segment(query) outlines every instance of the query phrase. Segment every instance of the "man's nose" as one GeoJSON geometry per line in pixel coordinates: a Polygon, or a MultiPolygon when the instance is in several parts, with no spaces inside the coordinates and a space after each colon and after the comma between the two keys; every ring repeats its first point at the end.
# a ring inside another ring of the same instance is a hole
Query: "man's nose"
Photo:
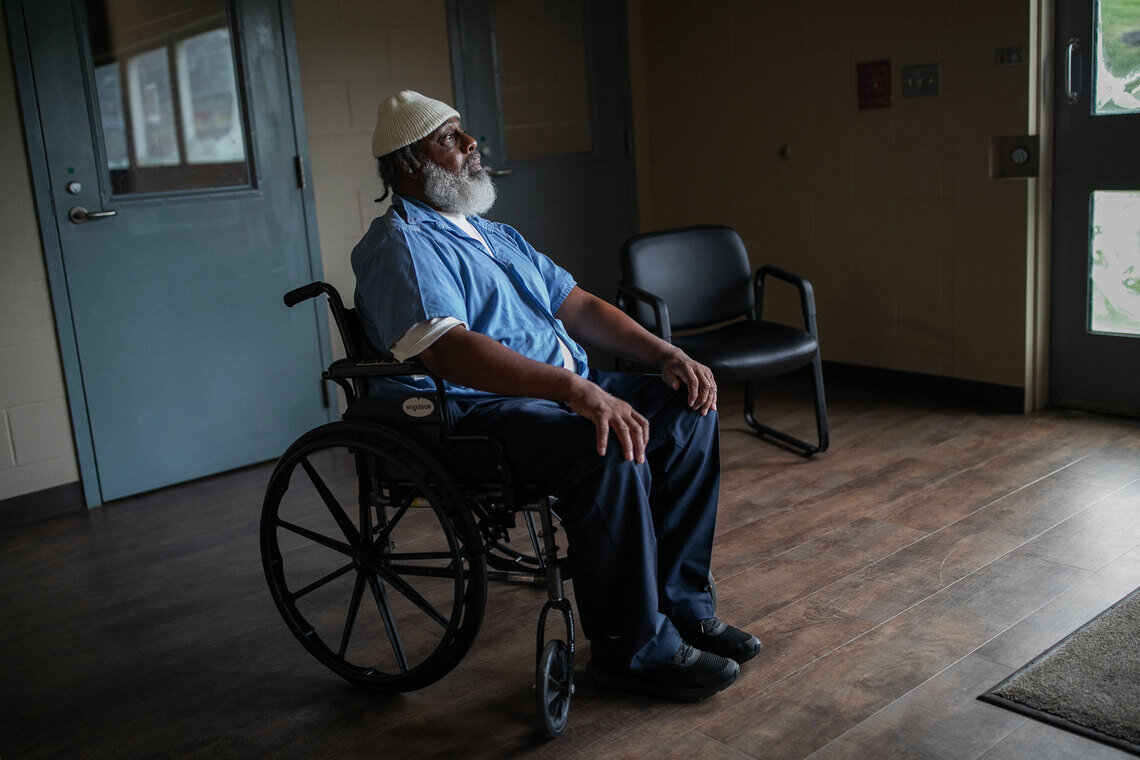
{"type": "Polygon", "coordinates": [[[477,142],[474,138],[469,135],[464,135],[467,142],[465,149],[465,152],[470,153],[475,151],[477,147],[477,142]]]}

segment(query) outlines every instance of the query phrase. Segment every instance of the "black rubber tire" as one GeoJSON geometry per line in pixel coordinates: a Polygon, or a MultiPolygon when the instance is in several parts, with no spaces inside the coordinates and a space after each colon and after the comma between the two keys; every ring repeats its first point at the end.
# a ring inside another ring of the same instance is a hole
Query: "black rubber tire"
{"type": "Polygon", "coordinates": [[[573,677],[569,648],[562,640],[550,640],[545,646],[539,658],[536,676],[535,705],[541,727],[547,737],[553,739],[561,735],[567,723],[573,690],[573,677]]]}
{"type": "Polygon", "coordinates": [[[342,421],[316,428],[300,438],[285,452],[270,479],[263,506],[260,531],[263,566],[272,596],[289,629],[314,657],[338,675],[355,684],[380,691],[401,692],[422,688],[442,678],[460,661],[473,642],[483,619],[486,597],[486,568],[478,532],[453,482],[437,461],[416,443],[390,428],[370,423],[342,421]]]}

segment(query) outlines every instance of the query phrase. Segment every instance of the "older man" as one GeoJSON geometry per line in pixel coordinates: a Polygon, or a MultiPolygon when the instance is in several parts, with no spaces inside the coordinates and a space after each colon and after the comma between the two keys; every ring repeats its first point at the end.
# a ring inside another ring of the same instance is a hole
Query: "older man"
{"type": "Polygon", "coordinates": [[[355,302],[368,339],[400,361],[414,356],[448,383],[455,432],[492,434],[503,443],[515,472],[559,497],[558,510],[567,534],[577,605],[591,648],[590,673],[602,685],[680,700],[700,700],[732,684],[741,663],[759,653],[759,640],[716,619],[707,583],[719,483],[717,388],[710,370],[645,330],[613,306],[579,288],[569,274],[528,244],[514,228],[482,219],[495,200],[495,189],[480,163],[475,140],[461,129],[458,112],[446,104],[406,90],[380,103],[372,148],[391,209],[375,220],[351,255],[357,282],[355,302]],[[660,369],[660,377],[602,372],[591,368],[579,341],[660,369]]]}

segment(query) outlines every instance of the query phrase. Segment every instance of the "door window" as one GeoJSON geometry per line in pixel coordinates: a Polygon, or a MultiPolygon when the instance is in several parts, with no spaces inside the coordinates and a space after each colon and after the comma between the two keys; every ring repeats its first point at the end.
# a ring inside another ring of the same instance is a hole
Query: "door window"
{"type": "Polygon", "coordinates": [[[1092,228],[1089,272],[1090,286],[1089,328],[1091,332],[1140,336],[1140,192],[1096,191],[1092,194],[1092,228]]]}
{"type": "Polygon", "coordinates": [[[1099,0],[1096,9],[1096,45],[1094,67],[1096,82],[1096,93],[1094,113],[1098,115],[1140,112],[1140,3],[1135,0],[1099,0]]]}
{"type": "Polygon", "coordinates": [[[248,186],[250,177],[246,147],[246,127],[225,0],[201,0],[173,6],[141,0],[87,0],[87,11],[97,100],[103,135],[103,147],[113,195],[168,192],[218,187],[248,186]]]}
{"type": "Polygon", "coordinates": [[[592,147],[585,50],[585,11],[582,0],[561,0],[557,2],[534,2],[530,0],[499,0],[495,3],[496,45],[506,157],[511,161],[590,151],[592,147]]]}

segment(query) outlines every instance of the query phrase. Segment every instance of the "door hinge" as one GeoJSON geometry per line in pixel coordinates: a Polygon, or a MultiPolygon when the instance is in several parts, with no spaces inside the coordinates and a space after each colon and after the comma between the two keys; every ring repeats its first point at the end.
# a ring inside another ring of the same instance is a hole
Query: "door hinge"
{"type": "Polygon", "coordinates": [[[304,158],[300,155],[295,155],[295,166],[297,182],[299,188],[303,190],[306,186],[304,167],[304,158]]]}

